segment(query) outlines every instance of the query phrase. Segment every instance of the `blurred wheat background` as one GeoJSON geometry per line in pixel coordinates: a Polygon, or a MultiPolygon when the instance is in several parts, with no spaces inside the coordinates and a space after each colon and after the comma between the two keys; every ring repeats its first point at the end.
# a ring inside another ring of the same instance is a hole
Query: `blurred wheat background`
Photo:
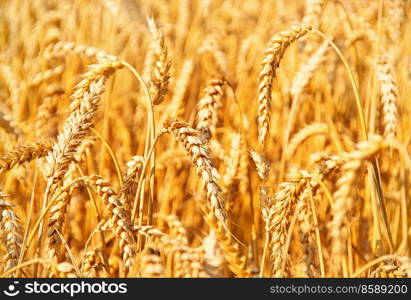
{"type": "Polygon", "coordinates": [[[411,43],[410,1],[394,0],[269,0],[1,0],[0,9],[0,276],[8,277],[411,277],[410,143],[411,43]]]}

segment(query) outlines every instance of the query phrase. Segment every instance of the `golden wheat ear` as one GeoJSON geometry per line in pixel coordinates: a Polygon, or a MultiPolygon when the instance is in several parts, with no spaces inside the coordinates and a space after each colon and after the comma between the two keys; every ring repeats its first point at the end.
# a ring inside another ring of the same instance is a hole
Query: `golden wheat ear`
{"type": "Polygon", "coordinates": [[[312,27],[303,25],[292,27],[291,29],[281,32],[273,37],[269,42],[269,46],[265,51],[263,60],[261,64],[261,70],[258,79],[259,80],[258,87],[258,113],[257,117],[258,121],[258,139],[260,144],[264,144],[268,132],[270,117],[270,113],[272,93],[273,81],[276,77],[276,71],[287,48],[295,41],[302,37],[310,31],[312,27]]]}
{"type": "MultiPolygon", "coordinates": [[[[5,241],[6,255],[4,258],[4,267],[3,271],[6,271],[16,266],[17,266],[20,255],[23,240],[22,238],[23,228],[21,227],[20,220],[17,216],[14,211],[14,206],[10,201],[5,200],[9,195],[0,192],[0,227],[5,236],[5,241]]],[[[12,273],[13,277],[16,273],[12,273]]]]}
{"type": "Polygon", "coordinates": [[[152,69],[150,85],[150,89],[152,100],[154,105],[157,105],[164,101],[164,98],[168,91],[168,87],[171,74],[171,62],[168,58],[168,53],[163,33],[158,29],[154,19],[148,18],[147,20],[149,28],[154,40],[153,47],[155,58],[152,69]]]}
{"type": "Polygon", "coordinates": [[[383,134],[386,139],[394,139],[397,134],[398,121],[399,115],[398,111],[397,102],[398,92],[396,79],[393,68],[389,62],[387,57],[382,56],[378,59],[377,66],[377,76],[379,81],[380,87],[381,102],[383,122],[383,134]]]}

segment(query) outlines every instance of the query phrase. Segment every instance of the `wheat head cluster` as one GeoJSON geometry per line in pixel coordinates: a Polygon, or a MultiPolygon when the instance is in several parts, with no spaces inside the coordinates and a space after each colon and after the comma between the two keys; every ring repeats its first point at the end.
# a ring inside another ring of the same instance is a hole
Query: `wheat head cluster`
{"type": "Polygon", "coordinates": [[[353,277],[411,277],[411,109],[409,105],[411,90],[411,0],[114,0],[1,0],[0,9],[0,277],[353,277]]]}

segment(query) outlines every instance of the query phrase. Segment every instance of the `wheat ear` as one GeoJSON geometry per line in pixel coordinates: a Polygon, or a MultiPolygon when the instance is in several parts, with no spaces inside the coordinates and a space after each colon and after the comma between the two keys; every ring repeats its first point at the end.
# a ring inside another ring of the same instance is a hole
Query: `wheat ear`
{"type": "Polygon", "coordinates": [[[302,143],[311,137],[316,135],[320,135],[324,134],[328,132],[328,127],[326,124],[322,123],[313,123],[303,128],[294,135],[287,146],[286,151],[286,157],[289,159],[293,156],[302,143]]]}
{"type": "Polygon", "coordinates": [[[396,137],[398,124],[398,118],[397,97],[398,93],[397,88],[397,84],[393,69],[389,63],[387,57],[380,57],[377,64],[377,74],[380,85],[380,91],[382,108],[383,122],[384,132],[383,134],[386,139],[392,139],[396,137]]]}
{"type": "Polygon", "coordinates": [[[4,258],[5,267],[3,271],[6,271],[16,266],[20,255],[22,243],[22,239],[21,235],[23,232],[19,219],[15,213],[13,209],[14,205],[5,199],[9,195],[0,192],[0,227],[5,235],[5,239],[6,255],[4,258]]]}
{"type": "Polygon", "coordinates": [[[200,132],[202,140],[206,142],[210,139],[215,130],[216,126],[218,122],[218,110],[222,105],[221,100],[224,95],[223,87],[225,86],[226,82],[224,79],[213,79],[208,82],[207,86],[204,90],[204,97],[200,99],[198,104],[197,123],[196,129],[200,132]]]}
{"type": "Polygon", "coordinates": [[[156,278],[163,277],[164,275],[164,268],[162,260],[160,256],[160,252],[153,246],[149,245],[146,250],[141,260],[142,267],[141,274],[142,277],[151,278],[156,278]]]}
{"type": "Polygon", "coordinates": [[[152,69],[150,90],[152,98],[153,104],[157,105],[163,102],[164,98],[168,91],[169,80],[170,78],[171,61],[168,60],[168,53],[163,33],[158,29],[154,21],[154,19],[148,18],[148,25],[154,40],[153,48],[155,56],[153,68],[152,69]]]}
{"type": "Polygon", "coordinates": [[[311,278],[318,275],[317,269],[315,265],[315,241],[314,229],[311,210],[309,208],[309,204],[306,196],[303,200],[298,203],[296,208],[299,213],[298,217],[299,225],[299,238],[301,245],[301,251],[303,255],[303,263],[302,261],[304,267],[303,271],[306,276],[311,278]]]}
{"type": "Polygon", "coordinates": [[[34,89],[35,88],[54,77],[56,77],[60,75],[64,72],[66,66],[64,64],[51,68],[50,68],[43,72],[38,73],[33,77],[29,79],[26,85],[26,87],[30,89],[34,89]]]}
{"type": "Polygon", "coordinates": [[[136,192],[138,180],[143,167],[144,159],[142,156],[134,156],[127,164],[128,169],[125,176],[123,181],[123,185],[121,188],[121,192],[120,199],[122,202],[126,211],[130,211],[132,207],[132,199],[136,192]]]}
{"type": "Polygon", "coordinates": [[[397,256],[392,259],[388,259],[380,266],[374,271],[372,272],[370,277],[379,278],[410,278],[411,274],[411,258],[404,256],[397,256]]]}
{"type": "Polygon", "coordinates": [[[212,277],[219,277],[223,275],[224,266],[225,260],[224,255],[218,243],[215,231],[210,231],[208,235],[203,239],[204,257],[205,269],[208,274],[212,277]]]}
{"type": "Polygon", "coordinates": [[[33,143],[35,144],[24,145],[20,146],[13,150],[7,153],[0,156],[0,173],[8,171],[15,167],[27,162],[46,156],[52,148],[51,143],[33,143]]]}
{"type": "Polygon", "coordinates": [[[77,44],[73,42],[66,42],[61,41],[50,45],[45,49],[43,54],[43,58],[48,61],[55,59],[60,59],[70,54],[81,55],[99,60],[106,59],[110,56],[106,52],[100,49],[82,44],[77,44]]]}
{"type": "Polygon", "coordinates": [[[164,129],[175,137],[177,141],[181,142],[189,156],[191,157],[193,165],[197,167],[197,174],[202,180],[207,198],[208,204],[214,211],[217,218],[224,222],[225,222],[226,215],[221,197],[221,189],[217,182],[217,178],[220,176],[217,171],[213,166],[208,154],[208,150],[199,137],[198,131],[189,127],[187,123],[181,122],[174,120],[167,120],[164,124],[164,129]]]}
{"type": "Polygon", "coordinates": [[[271,96],[273,81],[276,76],[276,71],[287,48],[296,40],[300,38],[310,31],[311,27],[303,25],[301,26],[295,26],[288,30],[281,32],[270,40],[268,48],[265,51],[263,60],[261,64],[261,70],[259,74],[258,95],[258,126],[259,130],[258,137],[260,145],[264,143],[268,132],[269,124],[269,115],[271,104],[271,96]]]}
{"type": "Polygon", "coordinates": [[[324,61],[325,61],[326,55],[329,45],[328,41],[324,41],[302,66],[298,71],[293,80],[291,85],[290,92],[293,97],[293,101],[297,101],[297,100],[310,81],[313,76],[315,71],[319,68],[324,61]]]}
{"type": "Polygon", "coordinates": [[[173,135],[177,140],[181,142],[192,159],[193,164],[197,167],[197,174],[202,179],[206,194],[207,203],[203,206],[206,220],[211,228],[215,231],[220,244],[230,268],[237,276],[244,277],[250,277],[250,272],[245,267],[245,257],[241,255],[239,245],[227,227],[226,220],[226,214],[221,196],[221,190],[216,180],[219,176],[218,172],[213,166],[208,156],[208,151],[204,144],[199,137],[199,132],[191,128],[185,123],[171,120],[167,120],[164,125],[164,129],[173,135]]]}
{"type": "Polygon", "coordinates": [[[333,268],[336,273],[341,266],[341,260],[345,253],[348,236],[348,225],[347,221],[348,215],[354,206],[354,196],[352,190],[353,186],[358,175],[358,172],[364,161],[371,159],[375,156],[376,153],[386,146],[386,142],[379,136],[372,136],[368,142],[364,142],[358,143],[355,151],[343,155],[345,162],[341,168],[341,175],[337,182],[337,190],[333,193],[334,203],[332,210],[332,220],[329,226],[331,241],[331,252],[336,263],[333,268]]]}
{"type": "Polygon", "coordinates": [[[299,171],[301,172],[289,175],[288,181],[280,184],[281,190],[275,194],[274,198],[270,200],[267,219],[269,219],[269,229],[271,234],[270,243],[272,267],[272,275],[275,277],[284,277],[288,275],[288,264],[287,255],[284,251],[284,246],[286,241],[288,226],[294,211],[294,208],[306,186],[307,182],[311,179],[312,175],[305,171],[299,171]]]}
{"type": "MultiPolygon", "coordinates": [[[[40,138],[44,137],[44,135],[51,135],[45,131],[49,130],[52,126],[55,133],[57,131],[56,126],[57,121],[54,121],[53,117],[55,117],[56,112],[60,98],[58,96],[64,95],[64,90],[60,84],[52,84],[47,87],[46,95],[43,99],[41,104],[38,109],[36,117],[36,125],[35,123],[36,131],[36,135],[40,138]]],[[[53,133],[50,137],[54,137],[53,133]]]]}
{"type": "Polygon", "coordinates": [[[260,179],[265,182],[268,178],[269,172],[270,172],[270,168],[269,164],[267,160],[264,156],[257,152],[250,149],[249,153],[256,167],[257,173],[260,179]]]}
{"type": "Polygon", "coordinates": [[[119,245],[124,263],[124,267],[126,275],[130,270],[130,268],[134,265],[135,251],[133,247],[134,240],[133,231],[130,221],[127,216],[128,216],[121,202],[117,197],[117,195],[111,187],[109,183],[103,180],[100,176],[93,175],[91,176],[82,178],[86,184],[93,188],[93,189],[103,200],[106,206],[110,216],[110,224],[119,241],[119,245]]]}
{"type": "Polygon", "coordinates": [[[175,86],[171,103],[173,107],[174,114],[177,119],[184,118],[185,108],[184,97],[185,97],[189,83],[192,78],[191,77],[194,70],[194,64],[193,60],[186,60],[183,64],[179,77],[176,81],[176,85],[175,86]]]}
{"type": "MultiPolygon", "coordinates": [[[[60,234],[62,234],[64,223],[66,216],[67,212],[67,208],[70,202],[72,194],[78,183],[70,181],[70,183],[65,186],[60,188],[56,193],[57,197],[55,200],[48,213],[47,234],[46,246],[47,252],[48,257],[56,264],[60,263],[65,260],[62,255],[62,244],[60,234]]],[[[56,276],[57,272],[55,268],[50,268],[50,276],[56,276]]]]}
{"type": "Polygon", "coordinates": [[[315,175],[303,170],[296,173],[290,174],[288,181],[280,184],[280,190],[272,197],[268,198],[268,206],[263,215],[264,219],[268,220],[270,235],[270,243],[272,267],[272,275],[275,277],[282,277],[287,276],[289,271],[288,258],[288,254],[283,252],[286,240],[288,227],[291,218],[294,212],[295,205],[303,198],[307,197],[308,190],[306,186],[310,185],[313,195],[319,186],[319,181],[327,177],[340,167],[343,163],[344,159],[337,156],[322,158],[317,160],[317,169],[315,175]]]}
{"type": "Polygon", "coordinates": [[[98,271],[102,269],[103,266],[101,258],[101,252],[99,248],[92,250],[85,253],[82,265],[81,273],[86,277],[89,278],[97,277],[98,271]]]}
{"type": "Polygon", "coordinates": [[[5,83],[8,88],[10,96],[10,102],[13,106],[14,108],[17,107],[18,103],[19,103],[20,91],[21,82],[20,81],[10,66],[0,63],[0,77],[2,77],[5,83]]]}
{"type": "Polygon", "coordinates": [[[305,0],[305,9],[304,16],[302,22],[303,24],[307,24],[313,26],[314,28],[318,28],[319,22],[321,15],[322,9],[324,5],[325,0],[305,0]]]}
{"type": "Polygon", "coordinates": [[[241,139],[241,135],[236,133],[231,133],[230,135],[231,143],[231,147],[229,156],[225,158],[224,162],[226,167],[222,178],[224,183],[223,188],[224,200],[228,203],[225,204],[230,207],[232,205],[231,200],[232,197],[235,193],[236,187],[238,183],[238,172],[240,164],[241,152],[242,143],[241,139]]]}
{"type": "Polygon", "coordinates": [[[52,191],[54,185],[59,182],[59,187],[70,164],[74,159],[75,154],[82,141],[88,134],[95,121],[96,112],[101,101],[101,96],[105,89],[105,84],[109,76],[117,69],[123,66],[117,59],[111,59],[91,67],[91,70],[84,75],[84,79],[78,84],[72,96],[73,100],[71,108],[72,112],[64,124],[63,131],[58,135],[56,143],[53,146],[53,150],[47,155],[47,165],[45,174],[49,181],[49,187],[52,191]]]}

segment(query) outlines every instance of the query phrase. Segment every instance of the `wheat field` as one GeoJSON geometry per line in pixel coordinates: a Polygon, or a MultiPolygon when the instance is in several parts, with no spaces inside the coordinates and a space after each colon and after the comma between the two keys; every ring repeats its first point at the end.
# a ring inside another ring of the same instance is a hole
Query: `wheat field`
{"type": "Polygon", "coordinates": [[[411,4],[405,0],[100,0],[1,0],[0,8],[0,277],[9,277],[411,277],[410,143],[411,101],[411,4]]]}

